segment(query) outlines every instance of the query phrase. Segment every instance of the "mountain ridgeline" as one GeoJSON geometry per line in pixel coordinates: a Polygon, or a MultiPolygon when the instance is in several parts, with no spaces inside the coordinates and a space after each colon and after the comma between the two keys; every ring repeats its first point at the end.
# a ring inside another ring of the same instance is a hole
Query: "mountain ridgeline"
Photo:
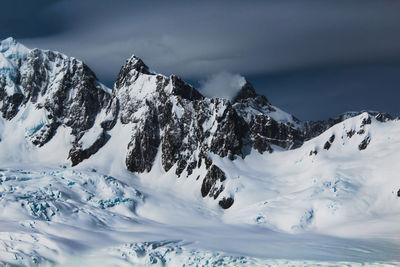
{"type": "MultiPolygon", "coordinates": [[[[175,75],[169,77],[151,72],[142,60],[134,56],[128,59],[120,71],[112,90],[101,84],[94,73],[83,62],[56,52],[27,48],[10,37],[0,43],[0,110],[2,123],[0,123],[0,142],[7,142],[3,137],[3,132],[7,124],[33,117],[37,123],[27,129],[25,134],[26,142],[39,150],[52,140],[60,128],[68,129],[71,138],[69,153],[65,156],[74,167],[97,153],[102,153],[102,147],[113,138],[112,130],[121,125],[131,128],[130,137],[125,140],[119,140],[120,146],[126,147],[125,165],[128,170],[135,173],[150,172],[158,158],[165,172],[174,172],[177,177],[185,177],[203,181],[199,192],[204,197],[214,198],[224,210],[234,204],[234,195],[224,191],[224,181],[229,178],[213,159],[217,156],[234,160],[238,157],[246,157],[252,149],[262,153],[272,153],[276,150],[285,150],[298,148],[306,141],[318,136],[332,126],[360,113],[346,113],[337,118],[324,121],[314,121],[302,122],[289,114],[272,105],[265,96],[257,94],[250,82],[246,83],[232,100],[205,97],[197,90],[175,75]]],[[[376,121],[383,122],[393,119],[387,114],[370,112],[364,124],[370,123],[373,116],[376,121]]],[[[367,136],[359,146],[360,150],[366,150],[371,138],[367,136]]],[[[334,136],[328,139],[324,150],[329,150],[330,144],[336,140],[334,136]]],[[[310,151],[310,156],[317,154],[317,151],[310,151]]],[[[357,134],[368,134],[359,130],[357,134]]],[[[348,132],[348,137],[356,133],[348,132]]]]}

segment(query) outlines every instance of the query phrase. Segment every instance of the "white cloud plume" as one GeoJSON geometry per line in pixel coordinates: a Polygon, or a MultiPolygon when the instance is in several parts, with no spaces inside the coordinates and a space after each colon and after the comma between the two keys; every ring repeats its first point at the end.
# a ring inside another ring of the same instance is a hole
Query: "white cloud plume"
{"type": "Polygon", "coordinates": [[[206,80],[201,82],[201,86],[200,90],[205,96],[210,97],[216,97],[223,98],[231,100],[238,92],[243,86],[246,82],[245,78],[238,74],[234,74],[227,72],[220,72],[211,76],[206,80]]]}

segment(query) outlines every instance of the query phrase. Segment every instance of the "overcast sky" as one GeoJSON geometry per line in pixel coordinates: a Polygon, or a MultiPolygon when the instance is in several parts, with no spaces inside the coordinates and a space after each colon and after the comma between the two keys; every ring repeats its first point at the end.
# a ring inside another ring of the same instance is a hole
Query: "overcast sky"
{"type": "Polygon", "coordinates": [[[168,75],[174,73],[196,85],[217,73],[229,73],[242,75],[255,85],[257,91],[266,95],[272,103],[303,119],[319,119],[337,115],[348,110],[373,109],[399,114],[400,108],[400,1],[392,0],[366,1],[283,0],[269,1],[141,1],[105,0],[11,0],[6,0],[0,18],[0,39],[12,36],[28,46],[56,50],[83,60],[95,71],[100,80],[111,86],[121,66],[127,58],[134,54],[142,59],[152,70],[168,75]]]}

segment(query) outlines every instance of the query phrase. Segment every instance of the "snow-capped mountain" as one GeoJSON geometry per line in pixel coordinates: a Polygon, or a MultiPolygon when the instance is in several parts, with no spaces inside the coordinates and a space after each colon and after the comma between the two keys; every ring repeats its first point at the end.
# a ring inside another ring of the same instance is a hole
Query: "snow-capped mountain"
{"type": "MultiPolygon", "coordinates": [[[[0,95],[3,124],[0,135],[4,143],[8,143],[7,131],[15,138],[15,129],[10,129],[9,124],[25,129],[24,140],[18,140],[29,150],[35,150],[27,142],[39,148],[50,142],[60,130],[68,132],[70,142],[63,148],[69,152],[60,156],[69,159],[73,167],[96,153],[102,153],[101,148],[114,136],[109,132],[115,127],[129,127],[131,132],[127,138],[119,139],[119,146],[128,147],[124,152],[126,168],[130,171],[141,173],[151,171],[157,154],[161,154],[162,168],[167,172],[173,169],[177,176],[192,176],[203,181],[201,191],[203,197],[208,196],[219,200],[222,207],[229,208],[235,199],[233,195],[218,197],[224,189],[225,174],[212,160],[209,153],[233,160],[238,157],[245,157],[251,147],[261,153],[267,151],[271,153],[274,145],[284,149],[300,148],[304,141],[316,136],[342,120],[357,114],[346,114],[337,119],[320,122],[303,122],[271,105],[265,97],[256,93],[252,85],[248,81],[232,101],[218,98],[206,98],[197,90],[174,75],[168,77],[151,72],[141,59],[132,56],[121,69],[113,89],[109,89],[98,81],[94,73],[82,62],[57,52],[29,49],[10,38],[1,42],[1,72],[0,95]]],[[[373,114],[377,116],[385,116],[381,114],[373,114]]]]}
{"type": "MultiPolygon", "coordinates": [[[[1,91],[3,126],[1,135],[4,143],[8,143],[7,131],[15,137],[14,129],[9,129],[8,124],[25,128],[24,138],[34,146],[42,147],[53,139],[60,128],[69,133],[70,144],[65,147],[69,152],[61,157],[68,158],[73,166],[78,164],[100,150],[109,139],[113,139],[109,132],[116,125],[131,128],[130,138],[119,140],[119,145],[127,148],[125,161],[128,171],[143,173],[151,170],[156,156],[160,149],[163,169],[167,172],[173,167],[175,174],[189,176],[193,174],[194,169],[203,169],[204,175],[200,177],[203,182],[201,190],[203,197],[209,196],[216,199],[223,190],[225,175],[211,160],[207,153],[212,153],[232,160],[236,157],[245,157],[246,146],[255,148],[261,153],[265,151],[272,152],[271,143],[286,149],[299,146],[303,140],[298,121],[292,116],[281,111],[271,105],[265,97],[256,94],[251,84],[247,82],[232,102],[225,99],[203,97],[198,91],[176,76],[168,77],[150,72],[147,66],[139,58],[132,56],[121,69],[113,90],[108,89],[98,81],[95,75],[83,62],[56,52],[35,49],[30,50],[10,38],[1,42],[2,62],[1,91]]],[[[221,206],[228,208],[233,202],[233,196],[220,199],[221,206]]],[[[18,140],[22,143],[26,144],[26,140],[18,140]]]]}
{"type": "MultiPolygon", "coordinates": [[[[206,222],[216,226],[222,224],[227,229],[225,237],[238,232],[238,228],[247,225],[291,233],[310,231],[320,234],[331,229],[334,235],[348,235],[346,218],[352,216],[368,224],[372,218],[382,217],[386,226],[392,229],[389,221],[399,222],[399,216],[394,216],[390,207],[400,210],[400,202],[396,194],[400,187],[395,176],[400,170],[394,162],[400,158],[400,121],[387,114],[376,112],[349,112],[325,121],[301,121],[271,104],[265,96],[258,94],[248,80],[233,99],[209,98],[178,77],[153,73],[136,55],[129,58],[121,69],[112,90],[100,83],[95,74],[81,61],[53,51],[27,48],[13,39],[9,38],[0,43],[0,187],[0,201],[6,208],[0,214],[0,218],[22,222],[23,231],[34,233],[35,226],[26,226],[27,220],[55,223],[62,230],[73,221],[83,229],[88,229],[93,225],[102,229],[114,229],[119,225],[133,227],[137,223],[150,225],[151,231],[161,232],[160,222],[181,229],[182,225],[166,211],[173,208],[184,224],[194,224],[193,217],[201,227],[187,235],[179,235],[179,240],[191,240],[203,230],[206,222]],[[30,170],[21,170],[21,166],[29,166],[30,170]],[[367,214],[360,214],[360,210],[367,210],[367,214]]],[[[34,262],[59,262],[51,251],[59,251],[65,248],[46,235],[44,242],[52,243],[44,249],[33,241],[47,256],[23,250],[6,256],[25,258],[18,263],[27,264],[34,262]],[[36,260],[26,260],[28,254],[36,260]]],[[[124,254],[146,252],[148,243],[138,243],[116,248],[114,240],[108,239],[102,244],[124,254]]],[[[170,248],[170,243],[151,245],[155,249],[166,246],[168,251],[179,251],[184,244],[174,241],[170,248]]],[[[262,238],[247,249],[254,249],[254,254],[243,248],[242,253],[255,256],[265,255],[255,247],[268,240],[262,238]]],[[[376,251],[393,260],[392,251],[366,245],[365,251],[376,251]]],[[[0,252],[8,251],[14,244],[11,237],[0,237],[5,243],[0,252]]],[[[362,248],[356,248],[361,256],[344,257],[344,261],[364,258],[362,248]]],[[[221,241],[233,253],[233,246],[244,240],[238,239],[231,244],[221,241]]],[[[204,249],[212,250],[212,242],[203,240],[204,249]]],[[[282,237],[299,245],[301,239],[282,237]]],[[[169,240],[176,234],[175,229],[165,237],[169,240]]],[[[270,247],[274,258],[281,254],[270,247]]],[[[381,233],[382,229],[378,227],[370,235],[381,233]]],[[[152,255],[161,262],[167,260],[163,257],[152,255]]],[[[97,238],[94,232],[89,234],[92,241],[97,238]]],[[[328,238],[326,242],[341,242],[328,238]]],[[[372,260],[386,260],[375,256],[372,260]]],[[[231,265],[238,259],[231,257],[231,265]]],[[[78,243],[83,242],[78,238],[73,239],[78,243]]]]}

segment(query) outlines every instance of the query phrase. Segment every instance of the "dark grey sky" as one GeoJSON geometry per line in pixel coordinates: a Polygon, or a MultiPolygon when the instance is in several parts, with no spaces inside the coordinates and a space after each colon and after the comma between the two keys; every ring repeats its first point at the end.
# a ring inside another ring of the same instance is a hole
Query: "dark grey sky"
{"type": "Polygon", "coordinates": [[[225,71],[242,74],[255,85],[257,91],[266,95],[272,103],[303,119],[319,119],[337,115],[348,110],[373,109],[398,114],[400,109],[400,1],[395,0],[363,1],[348,0],[344,1],[279,0],[273,1],[161,1],[87,0],[5,0],[0,18],[0,39],[12,36],[28,46],[56,50],[84,60],[106,84],[111,85],[125,59],[134,54],[142,58],[153,70],[168,75],[174,73],[194,83],[218,72],[225,71]]]}

